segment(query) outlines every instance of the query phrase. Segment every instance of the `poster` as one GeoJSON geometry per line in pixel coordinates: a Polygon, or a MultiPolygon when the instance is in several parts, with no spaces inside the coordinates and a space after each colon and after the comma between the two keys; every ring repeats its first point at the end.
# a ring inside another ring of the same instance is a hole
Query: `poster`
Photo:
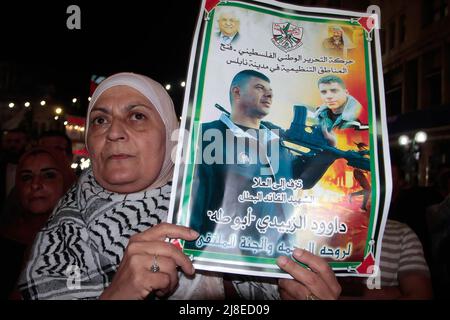
{"type": "Polygon", "coordinates": [[[192,227],[201,234],[196,241],[180,241],[184,252],[191,257],[197,269],[252,275],[290,278],[276,264],[276,258],[281,255],[291,256],[295,247],[302,248],[326,259],[337,275],[371,276],[376,270],[380,256],[381,240],[390,200],[391,184],[379,37],[369,14],[289,5],[273,1],[203,1],[194,38],[181,122],[169,218],[170,222],[192,227]]]}

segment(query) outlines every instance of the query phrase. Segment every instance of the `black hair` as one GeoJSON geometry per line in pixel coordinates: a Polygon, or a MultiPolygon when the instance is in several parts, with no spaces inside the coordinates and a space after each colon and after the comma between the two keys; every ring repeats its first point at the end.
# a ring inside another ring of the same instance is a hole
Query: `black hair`
{"type": "Polygon", "coordinates": [[[318,87],[320,84],[324,84],[337,83],[344,89],[346,89],[346,86],[344,82],[340,77],[333,75],[328,75],[319,79],[318,83],[318,87]]]}
{"type": "Polygon", "coordinates": [[[230,87],[230,103],[232,104],[233,99],[232,98],[232,90],[235,86],[236,87],[242,88],[249,80],[252,77],[258,78],[265,81],[270,83],[270,79],[268,77],[261,73],[257,71],[251,70],[243,70],[236,74],[232,80],[230,87]]]}

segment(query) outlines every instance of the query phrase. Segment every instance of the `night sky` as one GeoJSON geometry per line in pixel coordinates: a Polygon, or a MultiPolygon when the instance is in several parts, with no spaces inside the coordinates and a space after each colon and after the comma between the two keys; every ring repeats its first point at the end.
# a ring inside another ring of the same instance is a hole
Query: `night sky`
{"type": "Polygon", "coordinates": [[[122,71],[131,71],[145,74],[164,84],[170,82],[174,88],[171,93],[179,110],[182,102],[182,90],[178,84],[186,78],[191,44],[200,7],[201,0],[186,0],[142,1],[129,0],[120,2],[104,1],[56,1],[22,2],[18,1],[0,2],[0,63],[13,64],[18,71],[20,88],[14,88],[16,94],[27,95],[40,95],[39,88],[51,84],[55,87],[55,95],[57,99],[67,100],[75,96],[87,96],[89,92],[89,82],[91,75],[108,75],[122,71]],[[67,30],[66,21],[69,16],[65,11],[70,4],[78,4],[81,10],[81,30],[67,30]]]}

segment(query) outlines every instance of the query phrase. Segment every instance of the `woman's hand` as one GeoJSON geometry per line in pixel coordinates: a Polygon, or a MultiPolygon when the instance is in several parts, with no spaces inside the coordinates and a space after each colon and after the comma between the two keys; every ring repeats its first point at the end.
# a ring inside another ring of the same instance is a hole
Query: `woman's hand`
{"type": "Polygon", "coordinates": [[[311,270],[304,268],[286,256],[282,256],[278,258],[277,263],[279,267],[290,274],[295,279],[280,279],[278,282],[279,292],[282,299],[293,299],[297,300],[312,299],[324,299],[329,300],[336,299],[340,296],[341,288],[333,272],[326,261],[320,257],[316,256],[305,250],[299,249],[295,249],[293,255],[295,259],[302,263],[307,265],[311,270]]]}
{"type": "Polygon", "coordinates": [[[165,241],[166,237],[187,240],[194,240],[198,237],[198,233],[191,229],[186,227],[165,223],[161,223],[131,237],[121,262],[110,286],[106,288],[99,299],[145,299],[149,294],[153,292],[159,297],[172,293],[175,289],[178,283],[178,276],[177,267],[180,266],[184,273],[191,275],[195,272],[193,265],[186,255],[180,250],[173,245],[165,241]],[[150,270],[155,260],[160,269],[157,273],[150,270]]]}
{"type": "Polygon", "coordinates": [[[337,143],[337,140],[335,135],[331,132],[329,132],[325,124],[326,123],[322,123],[321,127],[324,138],[328,141],[329,146],[335,147],[337,143]]]}

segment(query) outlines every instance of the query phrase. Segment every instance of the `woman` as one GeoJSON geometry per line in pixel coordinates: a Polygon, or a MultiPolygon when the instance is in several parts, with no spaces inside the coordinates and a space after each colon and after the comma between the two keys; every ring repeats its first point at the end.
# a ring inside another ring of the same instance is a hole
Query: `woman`
{"type": "MultiPolygon", "coordinates": [[[[151,293],[159,297],[169,297],[173,299],[221,299],[225,298],[224,281],[219,274],[195,272],[190,260],[172,244],[165,242],[166,238],[193,240],[198,237],[198,233],[186,227],[164,223],[169,205],[173,167],[171,156],[173,145],[170,138],[178,124],[171,99],[160,84],[144,76],[128,73],[121,73],[112,76],[102,82],[93,94],[88,110],[86,131],[87,143],[93,167],[79,178],[78,184],[69,191],[65,199],[36,240],[33,255],[22,275],[20,288],[25,298],[40,299],[98,298],[103,299],[145,299],[151,293]]],[[[304,252],[300,261],[306,262],[316,273],[301,268],[286,257],[280,258],[279,265],[305,284],[295,280],[279,280],[280,295],[284,298],[317,297],[325,299],[336,298],[339,294],[340,288],[331,270],[323,260],[304,252]]]]}
{"type": "Polygon", "coordinates": [[[14,218],[9,224],[2,226],[0,231],[2,247],[2,253],[8,257],[7,261],[2,264],[2,275],[6,275],[2,287],[3,294],[8,294],[12,289],[18,277],[24,261],[24,255],[31,246],[36,235],[44,225],[57,203],[74,181],[75,176],[64,158],[52,150],[41,147],[39,148],[34,148],[22,155],[18,163],[16,174],[15,197],[19,203],[20,212],[14,212],[14,218]]]}
{"type": "Polygon", "coordinates": [[[75,180],[75,176],[69,165],[65,159],[51,149],[43,147],[36,147],[23,154],[19,161],[16,171],[16,188],[20,204],[22,215],[17,217],[12,223],[6,227],[5,233],[8,234],[17,241],[25,245],[31,245],[37,233],[43,226],[59,200],[69,188],[75,180]]]}

